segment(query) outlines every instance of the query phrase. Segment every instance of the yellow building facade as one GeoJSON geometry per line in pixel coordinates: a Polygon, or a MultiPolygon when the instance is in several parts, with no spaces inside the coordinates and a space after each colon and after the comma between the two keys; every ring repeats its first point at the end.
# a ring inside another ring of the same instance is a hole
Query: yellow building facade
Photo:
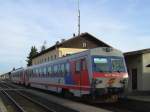
{"type": "Polygon", "coordinates": [[[62,57],[76,53],[81,52],[87,50],[87,49],[72,48],[58,48],[56,49],[55,49],[46,53],[44,53],[44,54],[33,59],[32,60],[32,65],[35,65],[47,62],[53,60],[58,59],[56,58],[62,57]]]}

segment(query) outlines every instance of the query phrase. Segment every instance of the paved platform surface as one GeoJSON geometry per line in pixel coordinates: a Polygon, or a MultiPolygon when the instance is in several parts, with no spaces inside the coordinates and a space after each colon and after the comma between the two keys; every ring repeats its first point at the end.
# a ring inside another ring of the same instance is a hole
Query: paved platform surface
{"type": "Polygon", "coordinates": [[[134,91],[136,92],[129,93],[127,94],[127,98],[130,99],[134,100],[143,101],[150,102],[150,91],[134,91]]]}
{"type": "Polygon", "coordinates": [[[128,99],[141,101],[150,102],[150,96],[127,96],[128,99]]]}
{"type": "Polygon", "coordinates": [[[0,112],[7,112],[7,110],[3,103],[3,102],[0,97],[0,112]]]}
{"type": "Polygon", "coordinates": [[[43,93],[38,91],[38,92],[33,90],[29,90],[38,96],[45,98],[51,101],[52,102],[53,102],[57,104],[59,104],[72,109],[80,112],[111,112],[111,111],[95,107],[91,106],[81,103],[75,102],[65,99],[56,97],[53,95],[43,93]]]}

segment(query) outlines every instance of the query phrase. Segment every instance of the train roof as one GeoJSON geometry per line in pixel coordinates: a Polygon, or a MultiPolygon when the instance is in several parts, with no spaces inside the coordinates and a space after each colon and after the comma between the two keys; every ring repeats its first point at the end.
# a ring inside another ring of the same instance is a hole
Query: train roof
{"type": "Polygon", "coordinates": [[[42,65],[47,65],[55,62],[62,61],[63,62],[67,60],[67,59],[71,59],[79,56],[92,55],[100,55],[98,54],[105,56],[118,56],[123,57],[123,53],[119,50],[111,47],[99,47],[97,48],[89,49],[81,52],[75,53],[71,55],[63,57],[58,58],[55,60],[54,60],[40,64],[31,66],[29,67],[16,69],[16,70],[11,72],[11,73],[20,71],[30,69],[37,67],[44,66],[42,65]]]}
{"type": "Polygon", "coordinates": [[[97,48],[89,49],[81,52],[75,53],[71,55],[63,57],[60,57],[55,60],[54,60],[47,62],[36,65],[34,65],[30,67],[24,68],[26,69],[30,69],[36,67],[38,67],[49,64],[60,61],[62,61],[62,62],[67,60],[68,59],[74,58],[78,56],[89,55],[99,55],[100,54],[104,56],[118,56],[123,57],[123,53],[119,50],[111,47],[99,47],[97,48]]]}
{"type": "Polygon", "coordinates": [[[24,70],[24,68],[22,67],[17,69],[16,69],[10,72],[12,73],[24,70]]]}

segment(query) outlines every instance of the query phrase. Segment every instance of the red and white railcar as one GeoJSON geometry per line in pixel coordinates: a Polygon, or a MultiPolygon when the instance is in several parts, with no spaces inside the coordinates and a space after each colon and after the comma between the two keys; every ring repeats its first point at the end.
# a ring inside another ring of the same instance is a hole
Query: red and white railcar
{"type": "MultiPolygon", "coordinates": [[[[92,96],[97,97],[105,95],[117,95],[121,93],[125,89],[127,82],[128,76],[126,67],[123,54],[122,52],[116,49],[112,48],[104,47],[102,47],[98,48],[91,49],[78,53],[57,59],[46,63],[33,66],[26,68],[22,70],[21,71],[20,79],[18,79],[12,78],[12,81],[17,82],[16,80],[21,80],[25,85],[29,85],[33,87],[38,88],[49,90],[60,93],[68,92],[75,96],[92,96]]],[[[12,73],[13,78],[14,77],[16,73],[12,73]]],[[[18,72],[16,72],[17,76],[18,72]]]]}

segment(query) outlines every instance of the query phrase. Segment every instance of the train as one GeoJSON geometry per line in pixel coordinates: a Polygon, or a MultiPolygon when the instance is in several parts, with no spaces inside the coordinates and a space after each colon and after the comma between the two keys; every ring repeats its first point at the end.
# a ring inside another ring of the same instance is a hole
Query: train
{"type": "Polygon", "coordinates": [[[118,99],[118,98],[125,90],[127,86],[128,80],[128,75],[124,57],[122,52],[121,51],[114,48],[108,47],[97,47],[99,48],[88,49],[88,50],[73,54],[65,57],[61,57],[55,60],[54,60],[40,64],[31,66],[26,68],[22,68],[11,72],[11,81],[15,83],[33,87],[36,88],[47,90],[61,94],[65,95],[72,96],[87,98],[91,98],[96,100],[109,101],[109,99],[118,99]]]}
{"type": "Polygon", "coordinates": [[[11,74],[11,71],[0,75],[0,80],[10,80],[11,78],[10,74],[11,76],[11,74]]]}

